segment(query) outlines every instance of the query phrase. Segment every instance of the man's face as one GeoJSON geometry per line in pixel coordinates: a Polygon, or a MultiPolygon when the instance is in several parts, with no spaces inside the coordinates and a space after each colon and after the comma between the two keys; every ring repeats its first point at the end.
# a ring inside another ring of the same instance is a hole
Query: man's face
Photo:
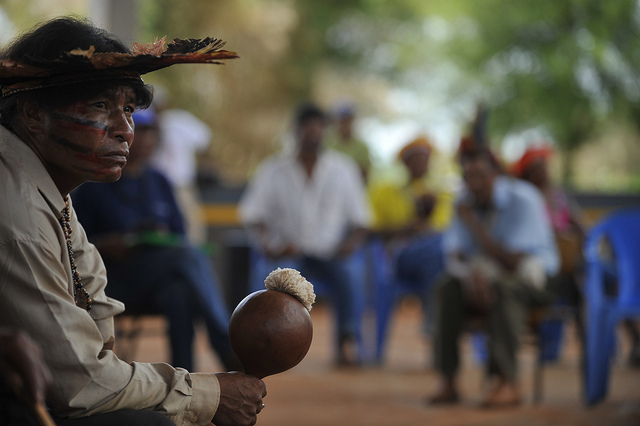
{"type": "Polygon", "coordinates": [[[135,109],[135,91],[126,85],[117,87],[91,98],[46,112],[42,124],[42,141],[38,144],[37,149],[54,181],[58,184],[76,186],[86,181],[111,182],[119,179],[126,163],[134,133],[134,126],[132,115],[135,109]]]}
{"type": "Polygon", "coordinates": [[[322,141],[325,126],[323,118],[311,118],[306,120],[298,126],[297,133],[298,145],[301,151],[306,152],[316,152],[320,149],[322,141]]]}
{"type": "Polygon", "coordinates": [[[539,157],[530,164],[525,173],[523,177],[539,188],[544,188],[548,184],[549,180],[549,176],[546,159],[539,157]]]}
{"type": "Polygon", "coordinates": [[[426,151],[416,151],[408,155],[403,159],[406,166],[412,179],[417,179],[421,178],[426,175],[428,170],[430,154],[426,151]]]}
{"type": "Polygon", "coordinates": [[[480,207],[489,207],[492,201],[493,187],[494,180],[497,173],[494,167],[491,165],[489,160],[483,157],[480,157],[468,160],[463,164],[463,175],[465,183],[467,187],[474,197],[476,204],[480,207]]]}

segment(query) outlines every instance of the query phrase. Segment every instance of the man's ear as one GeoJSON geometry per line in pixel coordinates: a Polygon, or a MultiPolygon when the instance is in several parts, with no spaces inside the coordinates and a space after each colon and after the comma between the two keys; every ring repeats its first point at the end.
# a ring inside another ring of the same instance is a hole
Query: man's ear
{"type": "Polygon", "coordinates": [[[31,99],[19,99],[17,104],[18,116],[23,128],[33,134],[38,134],[42,133],[46,117],[45,118],[46,113],[38,103],[31,99]]]}

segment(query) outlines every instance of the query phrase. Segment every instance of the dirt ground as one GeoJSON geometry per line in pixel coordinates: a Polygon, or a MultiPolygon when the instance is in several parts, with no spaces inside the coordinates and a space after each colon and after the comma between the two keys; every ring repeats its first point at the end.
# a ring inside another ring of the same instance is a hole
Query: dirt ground
{"type": "MultiPolygon", "coordinates": [[[[338,369],[333,364],[333,327],[331,311],[320,303],[311,312],[314,325],[314,340],[307,356],[298,366],[284,373],[264,378],[269,394],[264,400],[266,407],[258,418],[258,426],[329,426],[476,425],[640,425],[640,369],[632,369],[626,365],[627,344],[623,334],[611,378],[609,394],[604,402],[592,408],[584,407],[581,397],[582,382],[579,369],[580,350],[574,334],[569,327],[559,362],[544,367],[543,401],[535,405],[532,400],[532,384],[534,361],[534,347],[524,344],[520,353],[520,375],[524,403],[515,408],[492,410],[477,408],[485,383],[481,365],[474,359],[470,342],[465,340],[463,347],[463,365],[459,376],[463,400],[458,405],[434,407],[426,405],[425,400],[435,384],[436,376],[430,367],[430,345],[421,333],[421,315],[419,306],[409,300],[402,304],[395,314],[388,342],[385,362],[381,365],[352,369],[338,369]]],[[[167,343],[161,332],[141,339],[135,360],[155,362],[168,360],[167,343]]],[[[199,329],[196,343],[198,371],[219,371],[221,365],[207,343],[206,336],[199,329]]],[[[162,330],[164,320],[150,317],[147,324],[150,329],[162,330]]]]}

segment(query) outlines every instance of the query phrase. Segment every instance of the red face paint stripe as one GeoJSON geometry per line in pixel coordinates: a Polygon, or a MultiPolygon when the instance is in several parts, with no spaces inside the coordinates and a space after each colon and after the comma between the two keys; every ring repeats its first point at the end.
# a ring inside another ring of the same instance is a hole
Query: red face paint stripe
{"type": "Polygon", "coordinates": [[[81,154],[85,155],[89,155],[93,154],[93,150],[91,149],[75,143],[63,137],[58,135],[53,134],[49,137],[53,142],[71,149],[81,154]]]}

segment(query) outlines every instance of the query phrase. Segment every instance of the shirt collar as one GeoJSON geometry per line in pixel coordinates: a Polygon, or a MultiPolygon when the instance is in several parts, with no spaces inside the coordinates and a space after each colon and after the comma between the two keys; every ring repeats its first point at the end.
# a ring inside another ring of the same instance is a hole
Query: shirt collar
{"type": "Polygon", "coordinates": [[[62,211],[65,207],[65,201],[51,177],[40,160],[30,147],[17,136],[3,126],[0,126],[0,155],[11,160],[15,167],[22,170],[25,175],[27,175],[54,211],[60,216],[62,211]]]}

